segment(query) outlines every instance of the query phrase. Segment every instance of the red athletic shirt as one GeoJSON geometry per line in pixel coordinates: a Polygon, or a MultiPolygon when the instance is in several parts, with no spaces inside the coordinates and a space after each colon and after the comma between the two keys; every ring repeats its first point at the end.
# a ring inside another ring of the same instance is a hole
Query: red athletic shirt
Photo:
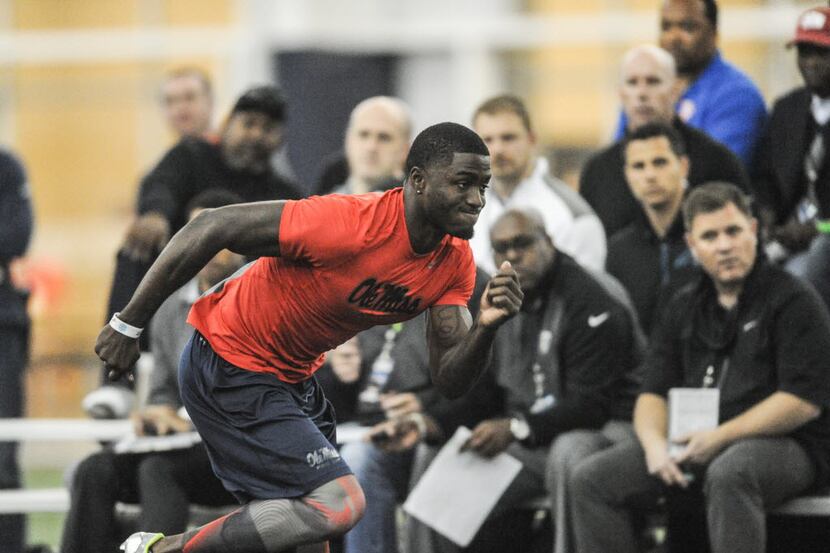
{"type": "Polygon", "coordinates": [[[446,236],[433,252],[418,255],[412,250],[404,216],[403,189],[397,188],[381,194],[318,196],[286,203],[283,209],[279,231],[281,257],[261,257],[243,274],[226,282],[220,289],[199,299],[192,308],[188,320],[205,338],[219,356],[238,367],[259,372],[272,372],[287,383],[305,380],[322,364],[326,352],[367,327],[410,319],[434,304],[466,306],[474,286],[475,268],[472,253],[466,240],[446,236]]]}

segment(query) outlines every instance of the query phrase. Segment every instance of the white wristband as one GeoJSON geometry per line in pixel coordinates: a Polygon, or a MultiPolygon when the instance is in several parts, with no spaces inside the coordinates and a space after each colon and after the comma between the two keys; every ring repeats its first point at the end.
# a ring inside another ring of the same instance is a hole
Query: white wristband
{"type": "Polygon", "coordinates": [[[126,323],[118,318],[119,313],[114,313],[109,323],[110,327],[116,331],[128,337],[135,339],[139,338],[144,329],[133,326],[126,323]]]}

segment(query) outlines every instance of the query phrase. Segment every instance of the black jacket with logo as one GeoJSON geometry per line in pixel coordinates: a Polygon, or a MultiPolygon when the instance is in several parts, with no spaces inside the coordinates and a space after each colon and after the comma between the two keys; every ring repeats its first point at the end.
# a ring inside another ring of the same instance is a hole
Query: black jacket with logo
{"type": "Polygon", "coordinates": [[[553,266],[539,287],[541,293],[535,297],[525,296],[521,312],[499,328],[495,343],[495,370],[498,384],[505,391],[507,412],[522,413],[531,428],[534,446],[548,445],[558,434],[581,428],[598,428],[612,418],[629,420],[639,382],[638,368],[642,344],[633,309],[615,294],[623,293],[619,284],[613,289],[603,280],[583,268],[571,257],[558,251],[553,266]],[[536,396],[532,367],[537,361],[544,375],[544,394],[552,396],[553,404],[540,411],[532,409],[536,396]],[[548,354],[540,355],[539,344],[542,333],[549,346],[548,354]]]}
{"type": "Polygon", "coordinates": [[[827,481],[830,458],[830,363],[830,317],[814,290],[782,269],[759,260],[747,278],[736,306],[728,311],[720,306],[712,280],[705,276],[684,288],[670,301],[653,333],[646,362],[646,378],[642,391],[666,396],[671,387],[701,387],[708,367],[715,368],[714,378],[721,390],[719,415],[721,423],[734,418],[778,391],[788,392],[821,408],[821,416],[792,431],[791,436],[801,443],[818,468],[820,485],[827,481]]]}

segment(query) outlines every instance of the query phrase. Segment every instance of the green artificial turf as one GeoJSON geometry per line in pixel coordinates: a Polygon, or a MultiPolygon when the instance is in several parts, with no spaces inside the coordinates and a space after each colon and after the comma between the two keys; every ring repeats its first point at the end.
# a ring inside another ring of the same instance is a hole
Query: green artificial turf
{"type": "MultiPolygon", "coordinates": [[[[31,545],[40,544],[47,544],[57,551],[65,517],[65,513],[30,513],[28,517],[27,532],[27,543],[31,545]]],[[[48,488],[61,487],[63,483],[63,469],[38,468],[36,469],[26,469],[24,472],[25,488],[48,488]]]]}

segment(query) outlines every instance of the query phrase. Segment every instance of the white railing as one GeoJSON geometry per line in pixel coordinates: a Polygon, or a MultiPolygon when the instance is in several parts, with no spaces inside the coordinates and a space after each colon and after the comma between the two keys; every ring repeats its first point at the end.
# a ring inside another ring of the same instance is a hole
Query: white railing
{"type": "Polygon", "coordinates": [[[0,419],[0,440],[25,442],[38,441],[56,442],[61,441],[116,441],[129,434],[132,428],[130,421],[126,419],[112,420],[36,418],[0,419]]]}
{"type": "MultiPolygon", "coordinates": [[[[129,420],[50,419],[0,419],[0,441],[17,441],[21,442],[44,441],[116,441],[131,433],[131,424],[129,420]]],[[[46,489],[24,489],[0,490],[0,514],[38,512],[67,512],[69,505],[69,494],[65,488],[48,488],[46,489]]],[[[795,498],[774,510],[772,514],[791,516],[830,516],[830,493],[795,498]]],[[[338,426],[338,442],[342,444],[362,439],[367,429],[348,423],[338,426]]],[[[544,508],[546,504],[543,500],[539,502],[539,508],[544,508]]]]}

